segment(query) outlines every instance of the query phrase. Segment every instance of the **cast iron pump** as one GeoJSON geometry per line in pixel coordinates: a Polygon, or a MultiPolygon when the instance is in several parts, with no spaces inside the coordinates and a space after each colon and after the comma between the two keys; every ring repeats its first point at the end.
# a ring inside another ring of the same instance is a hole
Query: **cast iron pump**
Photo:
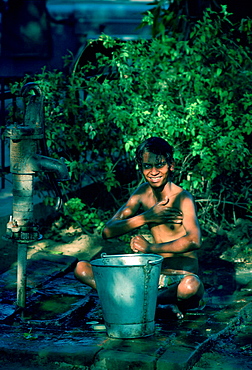
{"type": "Polygon", "coordinates": [[[43,97],[40,87],[35,83],[28,83],[21,89],[21,94],[24,99],[24,122],[21,124],[13,124],[6,128],[5,136],[10,138],[10,171],[13,175],[13,212],[7,225],[6,237],[5,238],[16,242],[18,246],[18,274],[17,283],[18,287],[17,298],[17,302],[18,306],[24,307],[25,303],[25,284],[26,272],[27,244],[40,239],[40,234],[37,226],[34,221],[33,210],[34,176],[38,173],[53,173],[56,181],[64,181],[69,180],[69,176],[66,165],[63,161],[38,154],[41,149],[41,144],[45,138],[44,125],[44,114],[43,97]]]}

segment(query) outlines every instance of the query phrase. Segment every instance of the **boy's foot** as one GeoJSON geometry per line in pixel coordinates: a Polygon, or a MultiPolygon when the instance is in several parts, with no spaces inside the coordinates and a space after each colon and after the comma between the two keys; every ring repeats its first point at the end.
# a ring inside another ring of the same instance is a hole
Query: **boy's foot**
{"type": "Polygon", "coordinates": [[[171,320],[175,318],[179,320],[183,319],[184,317],[183,313],[179,310],[178,306],[174,304],[167,304],[163,305],[159,304],[157,307],[157,310],[159,310],[159,309],[163,311],[162,314],[163,317],[164,311],[168,319],[170,315],[171,320]]]}
{"type": "Polygon", "coordinates": [[[194,307],[186,308],[185,310],[189,312],[192,311],[192,312],[195,311],[200,311],[204,309],[206,305],[206,301],[202,298],[199,302],[199,304],[198,305],[194,307]]]}

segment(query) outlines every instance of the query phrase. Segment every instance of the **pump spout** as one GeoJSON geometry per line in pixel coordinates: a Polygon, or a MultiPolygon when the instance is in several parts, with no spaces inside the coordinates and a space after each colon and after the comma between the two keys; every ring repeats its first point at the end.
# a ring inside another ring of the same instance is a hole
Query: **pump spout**
{"type": "Polygon", "coordinates": [[[28,161],[27,165],[30,166],[30,169],[35,172],[52,172],[55,174],[57,182],[58,181],[66,181],[70,180],[70,179],[66,164],[64,163],[63,159],[59,160],[52,158],[44,156],[37,154],[33,154],[28,160],[28,161]]]}

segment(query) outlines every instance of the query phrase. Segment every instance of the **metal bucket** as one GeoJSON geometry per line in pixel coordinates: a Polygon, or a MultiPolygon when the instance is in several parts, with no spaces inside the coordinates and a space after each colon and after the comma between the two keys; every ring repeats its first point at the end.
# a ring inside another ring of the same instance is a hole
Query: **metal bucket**
{"type": "Polygon", "coordinates": [[[155,328],[155,315],[158,287],[158,283],[161,270],[161,264],[163,257],[152,254],[134,254],[112,255],[102,254],[101,258],[91,261],[98,292],[106,327],[107,335],[114,338],[132,338],[143,337],[153,335],[155,328]]]}

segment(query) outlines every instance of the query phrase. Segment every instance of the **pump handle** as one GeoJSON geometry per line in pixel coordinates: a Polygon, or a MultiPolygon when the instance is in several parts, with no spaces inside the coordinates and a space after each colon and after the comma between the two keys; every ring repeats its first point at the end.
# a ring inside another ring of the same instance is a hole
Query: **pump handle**
{"type": "Polygon", "coordinates": [[[33,90],[37,96],[41,96],[42,94],[42,92],[40,88],[37,83],[33,82],[28,82],[30,83],[27,83],[22,87],[21,92],[21,96],[23,96],[23,97],[27,95],[28,95],[29,91],[33,90]]]}

